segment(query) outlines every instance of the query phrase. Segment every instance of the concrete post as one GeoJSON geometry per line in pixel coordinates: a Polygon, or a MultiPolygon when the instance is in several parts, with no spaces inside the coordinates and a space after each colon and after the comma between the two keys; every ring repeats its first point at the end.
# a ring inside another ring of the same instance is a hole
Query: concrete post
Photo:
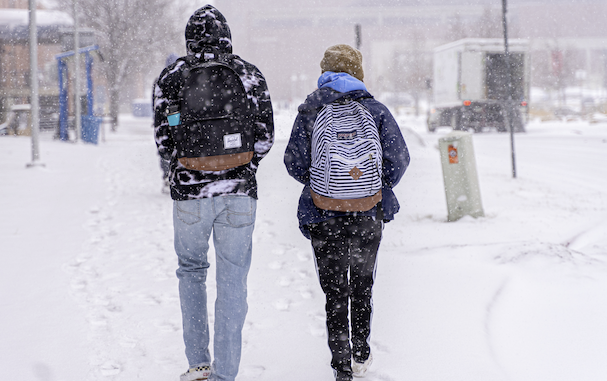
{"type": "Polygon", "coordinates": [[[454,131],[449,134],[439,139],[439,145],[448,213],[448,221],[456,221],[466,215],[474,217],[483,217],[484,213],[482,205],[475,160],[472,138],[472,134],[461,131],[454,131]]]}
{"type": "Polygon", "coordinates": [[[38,47],[37,32],[36,9],[36,0],[29,0],[28,4],[29,8],[29,26],[30,82],[30,96],[31,118],[32,157],[32,161],[25,166],[29,167],[44,166],[40,161],[39,138],[39,97],[38,74],[38,47]]]}

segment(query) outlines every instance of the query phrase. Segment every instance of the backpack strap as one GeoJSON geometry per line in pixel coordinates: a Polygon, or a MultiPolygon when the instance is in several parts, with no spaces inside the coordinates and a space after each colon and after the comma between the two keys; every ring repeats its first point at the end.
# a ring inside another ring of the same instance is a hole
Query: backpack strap
{"type": "Polygon", "coordinates": [[[367,95],[357,97],[353,97],[351,94],[347,93],[344,96],[333,101],[329,103],[331,103],[336,102],[334,103],[344,104],[351,101],[361,103],[360,100],[363,99],[373,98],[373,96],[369,94],[367,95]]]}

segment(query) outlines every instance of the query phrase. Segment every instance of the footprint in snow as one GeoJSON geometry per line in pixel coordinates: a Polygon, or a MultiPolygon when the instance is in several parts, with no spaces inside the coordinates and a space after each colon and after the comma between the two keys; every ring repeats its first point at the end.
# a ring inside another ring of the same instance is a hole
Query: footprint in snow
{"type": "Polygon", "coordinates": [[[124,348],[135,348],[138,343],[138,341],[134,338],[130,336],[126,336],[126,335],[119,339],[119,345],[124,348]]]}
{"type": "Polygon", "coordinates": [[[286,253],[286,249],[282,247],[278,247],[271,250],[272,254],[280,256],[284,255],[286,253]]]}
{"type": "Polygon", "coordinates": [[[155,295],[151,294],[137,294],[139,295],[134,295],[134,299],[135,299],[141,303],[147,305],[157,305],[161,304],[161,300],[155,295]]]}
{"type": "Polygon", "coordinates": [[[378,342],[374,340],[373,339],[371,343],[378,353],[390,353],[389,347],[381,342],[378,342]]]}
{"type": "Polygon", "coordinates": [[[169,333],[175,332],[179,330],[179,326],[173,323],[173,322],[166,321],[156,322],[155,326],[161,330],[161,331],[169,333]]]}
{"type": "Polygon", "coordinates": [[[118,313],[122,312],[122,306],[112,303],[110,303],[104,307],[107,312],[114,313],[118,313]]]}
{"type": "Polygon", "coordinates": [[[243,331],[248,331],[250,330],[255,329],[255,324],[249,321],[245,321],[244,325],[243,326],[243,331]]]}
{"type": "Polygon", "coordinates": [[[310,272],[306,270],[300,270],[296,273],[303,279],[307,279],[306,278],[310,277],[310,272]]]}
{"type": "Polygon", "coordinates": [[[100,366],[99,370],[102,375],[107,377],[109,376],[113,376],[119,374],[122,370],[121,366],[119,364],[112,362],[107,362],[100,366]]]}
{"type": "Polygon", "coordinates": [[[84,279],[75,279],[71,281],[70,286],[73,291],[84,292],[84,291],[88,285],[88,282],[84,279]]]}
{"type": "Polygon", "coordinates": [[[265,371],[265,367],[261,366],[245,366],[240,372],[241,377],[246,377],[256,379],[262,375],[265,371]]]}
{"type": "Polygon", "coordinates": [[[69,262],[62,265],[62,270],[69,274],[73,274],[77,271],[78,271],[80,267],[84,261],[78,260],[73,260],[69,262]]]}
{"type": "Polygon", "coordinates": [[[321,324],[314,323],[309,326],[309,331],[312,336],[317,337],[321,337],[325,336],[326,332],[326,327],[323,325],[319,325],[321,324]]]}
{"type": "Polygon", "coordinates": [[[326,315],[318,313],[313,314],[309,314],[312,322],[309,326],[309,331],[312,336],[317,337],[322,337],[326,335],[326,322],[325,317],[326,315]]]}
{"type": "Polygon", "coordinates": [[[282,287],[287,287],[291,285],[293,281],[294,280],[289,277],[283,276],[282,278],[281,276],[277,283],[282,287]]]}
{"type": "Polygon", "coordinates": [[[367,375],[368,381],[394,381],[397,379],[389,375],[379,373],[377,374],[373,374],[376,372],[370,371],[367,375]]]}
{"type": "Polygon", "coordinates": [[[88,321],[93,327],[98,328],[106,327],[108,325],[108,321],[107,317],[102,314],[94,312],[87,316],[88,321]]]}
{"type": "Polygon", "coordinates": [[[311,254],[310,252],[304,251],[298,251],[297,253],[297,257],[299,261],[303,262],[308,261],[312,259],[311,254]]]}
{"type": "Polygon", "coordinates": [[[304,288],[300,289],[300,294],[303,299],[309,299],[313,298],[314,294],[314,293],[311,289],[307,288],[304,288]]]}
{"type": "Polygon", "coordinates": [[[289,300],[285,299],[280,299],[274,302],[274,306],[277,310],[282,311],[288,311],[290,307],[291,302],[289,300]]]}

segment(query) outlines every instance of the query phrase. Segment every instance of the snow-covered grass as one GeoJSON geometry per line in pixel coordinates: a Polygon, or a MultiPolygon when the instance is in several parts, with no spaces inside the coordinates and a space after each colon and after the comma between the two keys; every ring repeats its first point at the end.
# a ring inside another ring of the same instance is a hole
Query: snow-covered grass
{"type": "MultiPolygon", "coordinates": [[[[533,123],[515,141],[518,178],[512,179],[509,136],[493,132],[473,136],[485,217],[448,223],[437,140],[450,131],[427,134],[421,118],[402,117],[399,121],[412,155],[411,167],[396,190],[402,210],[384,231],[374,292],[375,310],[371,345],[376,359],[366,379],[371,381],[432,380],[594,381],[603,379],[607,373],[607,139],[607,125],[584,123],[533,123]]],[[[161,193],[161,176],[152,136],[151,121],[123,115],[118,133],[107,133],[106,142],[96,145],[62,143],[42,135],[41,160],[46,166],[26,169],[30,156],[30,140],[25,137],[0,137],[0,380],[38,381],[105,380],[175,380],[187,367],[182,345],[175,255],[172,248],[172,201],[161,193]]],[[[324,323],[324,299],[316,278],[309,242],[298,231],[295,211],[301,187],[285,173],[282,156],[295,114],[286,112],[276,115],[277,143],[260,167],[258,216],[254,238],[254,259],[249,278],[249,312],[244,333],[243,359],[238,380],[283,381],[332,380],[324,323]]],[[[209,276],[209,291],[214,294],[214,280],[209,276]]]]}

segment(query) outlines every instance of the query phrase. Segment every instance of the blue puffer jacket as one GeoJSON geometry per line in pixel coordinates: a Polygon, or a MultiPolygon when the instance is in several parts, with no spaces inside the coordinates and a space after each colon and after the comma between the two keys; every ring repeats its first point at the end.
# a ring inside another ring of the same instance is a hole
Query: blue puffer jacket
{"type": "Polygon", "coordinates": [[[309,95],[304,103],[299,106],[298,113],[284,157],[284,162],[288,172],[291,176],[304,185],[299,201],[297,213],[301,230],[305,237],[310,238],[308,225],[344,215],[372,216],[387,221],[393,220],[400,207],[392,188],[397,185],[408,167],[410,160],[409,152],[399,127],[389,110],[381,103],[375,100],[365,87],[363,83],[345,73],[336,73],[326,72],[318,79],[319,89],[309,95]],[[314,123],[319,112],[325,105],[339,99],[348,97],[361,103],[370,111],[379,129],[383,153],[383,183],[381,209],[379,204],[367,212],[344,212],[330,211],[317,208],[313,202],[310,191],[311,137],[314,123]]]}

